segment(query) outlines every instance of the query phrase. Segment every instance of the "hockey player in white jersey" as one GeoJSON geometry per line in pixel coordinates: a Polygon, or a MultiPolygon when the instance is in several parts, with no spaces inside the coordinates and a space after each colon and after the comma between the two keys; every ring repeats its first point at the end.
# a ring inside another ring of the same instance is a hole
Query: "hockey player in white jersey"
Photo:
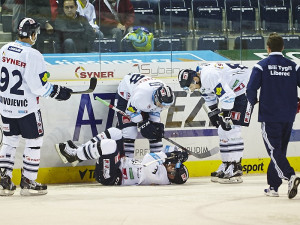
{"type": "Polygon", "coordinates": [[[205,101],[205,103],[211,110],[208,115],[212,125],[218,128],[219,143],[222,163],[216,172],[211,173],[211,179],[213,182],[226,183],[242,183],[242,168],[241,161],[243,156],[244,142],[241,133],[241,126],[249,126],[252,108],[247,99],[245,94],[246,88],[251,72],[248,68],[239,64],[216,63],[212,63],[197,67],[196,71],[190,70],[180,70],[178,77],[180,86],[186,90],[195,91],[193,90],[199,89],[205,101]]]}
{"type": "Polygon", "coordinates": [[[0,151],[0,173],[1,177],[0,184],[0,195],[13,195],[16,189],[11,179],[14,165],[16,150],[19,144],[19,136],[25,139],[25,147],[23,155],[23,165],[20,185],[21,189],[20,195],[39,195],[47,193],[47,186],[36,182],[40,161],[40,151],[43,141],[44,129],[40,109],[40,101],[39,97],[50,97],[59,100],[66,100],[70,98],[72,90],[68,88],[52,84],[47,81],[48,76],[44,59],[41,53],[31,47],[35,42],[39,33],[40,25],[31,18],[22,18],[18,25],[18,32],[19,40],[6,44],[1,48],[0,53],[2,58],[0,62],[1,75],[0,96],[0,110],[3,126],[3,145],[0,151]]]}
{"type": "Polygon", "coordinates": [[[123,79],[118,86],[117,99],[117,103],[116,107],[131,117],[129,118],[120,114],[118,116],[118,121],[119,127],[122,131],[124,139],[124,149],[125,155],[133,158],[134,154],[134,143],[138,133],[137,127],[139,127],[142,135],[150,141],[150,152],[157,152],[161,151],[163,147],[162,140],[164,129],[164,125],[160,121],[160,114],[162,110],[167,108],[173,104],[175,99],[172,89],[161,81],[141,74],[128,74],[123,79]]]}
{"type": "Polygon", "coordinates": [[[86,143],[80,146],[76,146],[71,140],[64,143],[60,143],[55,146],[58,153],[64,163],[72,163],[74,167],[79,161],[98,159],[96,164],[95,173],[95,179],[100,183],[104,185],[149,185],[153,184],[162,185],[166,185],[171,183],[182,184],[186,182],[189,176],[188,170],[183,163],[188,159],[188,154],[177,150],[176,147],[166,146],[164,150],[159,152],[146,154],[141,161],[136,160],[132,158],[120,155],[123,149],[122,131],[117,128],[110,128],[99,134],[86,143]]]}

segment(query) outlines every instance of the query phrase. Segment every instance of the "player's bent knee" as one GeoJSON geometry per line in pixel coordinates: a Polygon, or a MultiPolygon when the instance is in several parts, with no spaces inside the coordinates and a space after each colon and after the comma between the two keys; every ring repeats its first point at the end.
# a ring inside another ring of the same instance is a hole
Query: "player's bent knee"
{"type": "Polygon", "coordinates": [[[138,134],[137,127],[135,126],[130,126],[132,127],[127,127],[123,129],[122,130],[123,137],[126,139],[136,139],[138,134]]]}
{"type": "Polygon", "coordinates": [[[107,155],[112,154],[116,151],[117,147],[116,141],[111,139],[103,139],[105,140],[101,140],[101,147],[102,155],[107,155]]]}
{"type": "Polygon", "coordinates": [[[115,140],[119,140],[122,139],[122,131],[120,129],[113,127],[110,128],[106,130],[108,131],[111,138],[111,139],[115,140]]]}

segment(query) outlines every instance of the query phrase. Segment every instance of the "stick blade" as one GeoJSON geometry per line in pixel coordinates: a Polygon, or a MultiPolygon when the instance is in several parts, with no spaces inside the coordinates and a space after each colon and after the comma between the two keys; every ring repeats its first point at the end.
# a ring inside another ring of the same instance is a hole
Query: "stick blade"
{"type": "Polygon", "coordinates": [[[188,151],[189,153],[190,154],[197,158],[206,158],[216,154],[219,152],[219,147],[215,147],[205,152],[201,153],[197,153],[192,151],[188,151]]]}
{"type": "Polygon", "coordinates": [[[89,89],[94,90],[95,90],[97,83],[97,78],[96,77],[92,77],[90,80],[90,85],[89,89]]]}
{"type": "Polygon", "coordinates": [[[90,84],[88,89],[83,91],[74,91],[70,93],[72,94],[85,94],[92,93],[95,89],[97,85],[97,79],[96,77],[92,77],[90,80],[90,84]]]}

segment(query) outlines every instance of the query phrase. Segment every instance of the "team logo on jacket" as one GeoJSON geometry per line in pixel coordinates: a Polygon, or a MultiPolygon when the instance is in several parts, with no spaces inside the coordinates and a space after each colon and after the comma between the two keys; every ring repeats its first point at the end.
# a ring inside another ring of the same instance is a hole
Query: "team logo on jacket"
{"type": "Polygon", "coordinates": [[[215,88],[214,91],[217,96],[220,97],[224,94],[225,94],[225,92],[220,82],[215,88]]]}
{"type": "Polygon", "coordinates": [[[50,73],[47,73],[46,71],[40,74],[39,75],[41,81],[43,86],[45,85],[48,80],[49,74],[50,73]]]}

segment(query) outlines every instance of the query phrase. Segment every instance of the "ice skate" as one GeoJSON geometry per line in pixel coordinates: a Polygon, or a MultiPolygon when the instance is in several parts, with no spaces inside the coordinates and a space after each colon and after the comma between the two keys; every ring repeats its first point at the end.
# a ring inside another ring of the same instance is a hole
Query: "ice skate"
{"type": "Polygon", "coordinates": [[[47,194],[47,185],[38,183],[36,181],[32,180],[30,180],[27,178],[22,174],[20,186],[21,188],[20,195],[25,196],[43,195],[47,194]]]}
{"type": "Polygon", "coordinates": [[[278,191],[274,191],[276,190],[272,187],[267,188],[269,189],[264,189],[264,193],[266,196],[273,197],[279,197],[279,195],[278,191]]]}
{"type": "Polygon", "coordinates": [[[10,177],[7,175],[6,174],[6,170],[5,170],[2,172],[0,168],[1,175],[0,186],[0,196],[9,196],[13,195],[16,189],[16,187],[13,182],[12,182],[10,177]]]}
{"type": "Polygon", "coordinates": [[[224,176],[224,173],[227,167],[228,162],[227,164],[227,162],[222,162],[222,163],[216,171],[211,173],[211,181],[214,182],[218,182],[218,178],[221,176],[224,176]]]}
{"type": "Polygon", "coordinates": [[[218,181],[219,183],[224,184],[231,184],[242,183],[243,181],[241,176],[243,175],[242,168],[242,167],[241,163],[233,162],[231,162],[225,172],[223,176],[219,176],[218,181]]]}
{"type": "Polygon", "coordinates": [[[64,163],[71,163],[74,168],[81,160],[77,157],[76,149],[78,148],[70,139],[69,141],[62,143],[57,144],[55,145],[57,152],[64,163]]]}
{"type": "Polygon", "coordinates": [[[295,175],[292,175],[288,183],[288,198],[290,199],[294,198],[297,194],[298,185],[300,184],[300,178],[295,175]]]}

